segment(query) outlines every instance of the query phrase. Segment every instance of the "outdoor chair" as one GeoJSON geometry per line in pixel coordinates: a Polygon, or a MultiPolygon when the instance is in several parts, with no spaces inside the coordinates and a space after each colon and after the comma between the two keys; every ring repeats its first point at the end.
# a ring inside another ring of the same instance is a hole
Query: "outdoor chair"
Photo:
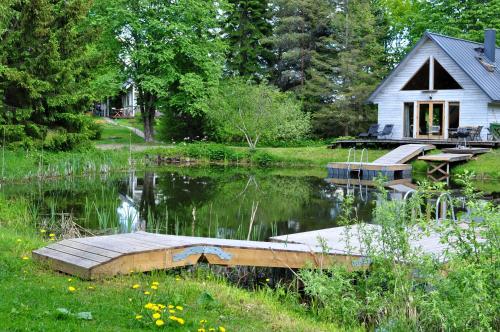
{"type": "Polygon", "coordinates": [[[393,131],[392,133],[394,125],[392,124],[388,124],[386,125],[385,125],[382,131],[378,133],[378,137],[381,138],[385,138],[390,137],[388,138],[392,137],[393,131]]]}
{"type": "Polygon", "coordinates": [[[373,138],[377,138],[378,134],[379,125],[378,124],[374,124],[370,126],[368,132],[359,134],[358,137],[361,138],[368,138],[372,137],[373,138]]]}
{"type": "Polygon", "coordinates": [[[464,144],[464,147],[467,147],[467,138],[469,138],[470,137],[472,128],[470,127],[459,127],[456,132],[458,140],[457,145],[457,147],[460,147],[460,139],[462,139],[464,144]]]}
{"type": "Polygon", "coordinates": [[[448,128],[448,138],[450,139],[454,139],[458,138],[457,134],[458,128],[448,128]]]}
{"type": "Polygon", "coordinates": [[[483,128],[483,126],[475,126],[477,127],[472,127],[470,134],[470,139],[473,141],[481,141],[481,132],[483,128]]]}

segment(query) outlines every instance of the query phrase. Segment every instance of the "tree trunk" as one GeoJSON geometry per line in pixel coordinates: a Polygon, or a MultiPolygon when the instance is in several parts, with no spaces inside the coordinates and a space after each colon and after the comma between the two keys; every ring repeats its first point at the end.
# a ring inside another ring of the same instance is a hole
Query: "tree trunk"
{"type": "Polygon", "coordinates": [[[143,121],[144,129],[144,138],[146,142],[152,142],[154,139],[154,129],[155,107],[155,99],[153,95],[149,93],[139,90],[139,95],[141,107],[141,112],[143,121]]]}

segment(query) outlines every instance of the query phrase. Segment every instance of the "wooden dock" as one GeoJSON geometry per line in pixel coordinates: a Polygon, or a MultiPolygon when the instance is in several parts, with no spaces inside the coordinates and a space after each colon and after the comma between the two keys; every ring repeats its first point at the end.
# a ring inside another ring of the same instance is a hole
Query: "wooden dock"
{"type": "Polygon", "coordinates": [[[40,261],[47,262],[52,269],[74,275],[84,279],[93,279],[120,274],[128,274],[132,271],[140,272],[193,265],[201,261],[219,265],[236,266],[255,266],[266,267],[299,268],[310,265],[315,266],[322,266],[329,265],[335,262],[343,264],[349,269],[357,269],[361,267],[358,261],[361,257],[354,255],[346,255],[344,250],[330,250],[326,252],[317,244],[300,244],[231,240],[210,238],[164,235],[142,232],[135,233],[68,239],[52,244],[37,250],[33,251],[33,257],[40,261]]]}
{"type": "Polygon", "coordinates": [[[406,144],[398,147],[372,162],[332,162],[327,165],[329,179],[358,179],[366,182],[369,181],[373,185],[373,180],[381,175],[389,181],[405,180],[407,181],[411,180],[412,174],[412,166],[405,163],[426,151],[434,149],[436,146],[425,144],[406,144]]]}
{"type": "Polygon", "coordinates": [[[417,159],[422,160],[429,162],[429,166],[427,171],[427,175],[436,181],[441,181],[450,177],[450,164],[463,161],[467,161],[473,157],[473,154],[468,154],[438,153],[440,154],[428,155],[422,156],[417,159]]]}

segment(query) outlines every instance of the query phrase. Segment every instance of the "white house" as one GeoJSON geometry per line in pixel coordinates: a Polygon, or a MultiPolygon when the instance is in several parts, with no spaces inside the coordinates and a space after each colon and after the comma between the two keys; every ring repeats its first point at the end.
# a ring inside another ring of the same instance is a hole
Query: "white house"
{"type": "MultiPolygon", "coordinates": [[[[417,44],[369,97],[368,102],[378,104],[378,122],[381,127],[387,124],[394,124],[393,138],[447,139],[452,129],[468,126],[482,126],[487,129],[491,123],[500,123],[500,48],[496,48],[496,30],[486,30],[484,44],[464,40],[427,32],[417,44]]],[[[482,129],[481,136],[484,140],[487,135],[487,130],[482,129]]]]}

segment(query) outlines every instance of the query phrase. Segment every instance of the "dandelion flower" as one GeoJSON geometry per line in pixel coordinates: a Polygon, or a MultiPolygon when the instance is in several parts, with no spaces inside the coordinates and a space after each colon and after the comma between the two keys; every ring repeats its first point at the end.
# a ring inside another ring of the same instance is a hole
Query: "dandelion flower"
{"type": "Polygon", "coordinates": [[[21,239],[17,239],[17,240],[15,241],[19,243],[23,241],[21,239]]]}
{"type": "Polygon", "coordinates": [[[147,309],[152,309],[154,305],[155,304],[148,302],[150,303],[147,303],[144,307],[147,309]]]}
{"type": "Polygon", "coordinates": [[[69,286],[68,289],[71,293],[72,292],[76,291],[76,288],[72,286],[69,286]]]}
{"type": "Polygon", "coordinates": [[[30,258],[28,256],[24,256],[23,255],[22,260],[27,260],[30,258]]]}
{"type": "Polygon", "coordinates": [[[161,314],[157,313],[155,313],[152,315],[153,319],[157,320],[157,319],[161,318],[161,314]]]}
{"type": "Polygon", "coordinates": [[[173,305],[169,304],[168,307],[169,309],[173,309],[175,307],[173,305]]]}
{"type": "Polygon", "coordinates": [[[160,309],[158,305],[153,305],[153,307],[151,309],[154,311],[160,311],[160,309]]]}
{"type": "Polygon", "coordinates": [[[141,315],[136,315],[135,318],[136,320],[140,320],[144,317],[141,315]]]}
{"type": "Polygon", "coordinates": [[[158,286],[154,285],[153,286],[152,284],[151,289],[156,290],[158,289],[158,286]]]}
{"type": "Polygon", "coordinates": [[[157,305],[160,310],[166,309],[165,308],[166,306],[162,304],[159,304],[157,305]]]}
{"type": "Polygon", "coordinates": [[[169,313],[174,314],[175,314],[176,311],[171,309],[170,311],[169,309],[169,313]]]}
{"type": "Polygon", "coordinates": [[[165,324],[163,320],[159,319],[157,320],[156,320],[155,324],[158,326],[163,326],[165,324]]]}
{"type": "Polygon", "coordinates": [[[45,229],[41,229],[40,231],[42,234],[46,233],[46,230],[45,229]]]}
{"type": "Polygon", "coordinates": [[[144,293],[145,295],[149,295],[152,293],[148,291],[145,291],[144,293]]]}
{"type": "Polygon", "coordinates": [[[223,326],[219,326],[219,332],[226,332],[226,330],[223,326]]]}
{"type": "Polygon", "coordinates": [[[205,328],[200,328],[196,331],[201,332],[206,332],[205,328]]]}
{"type": "Polygon", "coordinates": [[[67,281],[70,282],[74,279],[71,278],[68,278],[67,281]]]}
{"type": "Polygon", "coordinates": [[[183,307],[181,306],[176,306],[175,308],[178,310],[182,311],[183,309],[183,307]]]}
{"type": "Polygon", "coordinates": [[[176,281],[180,281],[181,280],[180,277],[176,277],[175,280],[176,281]]]}
{"type": "Polygon", "coordinates": [[[203,319],[204,320],[200,320],[200,324],[206,324],[207,322],[207,320],[203,319]]]}
{"type": "Polygon", "coordinates": [[[153,284],[151,285],[158,286],[159,284],[159,282],[155,281],[151,283],[153,284]]]}
{"type": "Polygon", "coordinates": [[[210,327],[208,331],[211,332],[216,332],[216,329],[212,327],[211,329],[210,327]]]}
{"type": "Polygon", "coordinates": [[[172,315],[168,317],[170,318],[168,319],[175,321],[177,320],[177,317],[172,315]]]}
{"type": "Polygon", "coordinates": [[[268,278],[266,278],[265,281],[268,282],[271,280],[268,278]]]}
{"type": "Polygon", "coordinates": [[[184,325],[185,321],[183,318],[177,318],[177,322],[181,325],[184,325]]]}
{"type": "Polygon", "coordinates": [[[54,237],[57,235],[53,233],[51,233],[50,232],[49,237],[54,237]]]}
{"type": "Polygon", "coordinates": [[[135,284],[131,287],[134,289],[137,289],[141,286],[139,284],[135,284]]]}

